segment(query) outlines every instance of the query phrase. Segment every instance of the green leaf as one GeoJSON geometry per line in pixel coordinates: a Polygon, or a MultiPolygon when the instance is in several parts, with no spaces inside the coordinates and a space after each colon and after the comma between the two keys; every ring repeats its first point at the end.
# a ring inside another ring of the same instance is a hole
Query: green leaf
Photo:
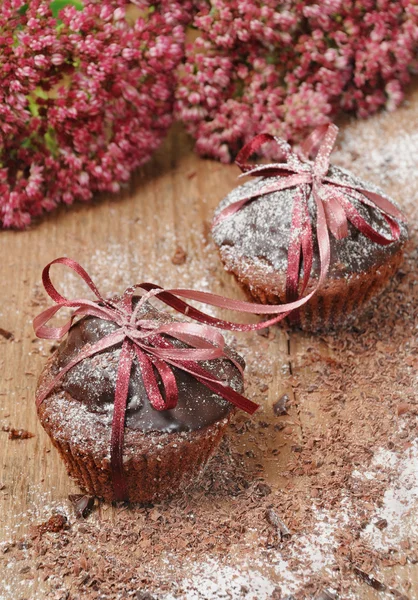
{"type": "Polygon", "coordinates": [[[32,115],[32,116],[37,117],[39,116],[39,108],[36,101],[33,97],[29,96],[28,97],[28,103],[29,109],[32,115]]]}
{"type": "Polygon", "coordinates": [[[22,141],[21,146],[22,147],[26,149],[34,149],[35,147],[32,142],[32,140],[29,136],[28,138],[26,138],[22,141]]]}
{"type": "Polygon", "coordinates": [[[83,3],[79,0],[52,0],[50,4],[50,8],[52,12],[54,18],[57,18],[60,11],[67,6],[73,6],[79,11],[83,10],[83,3]]]}
{"type": "Polygon", "coordinates": [[[52,127],[48,127],[48,131],[44,134],[44,138],[46,146],[51,153],[54,157],[58,154],[58,150],[59,148],[58,143],[56,139],[56,135],[54,130],[52,127]]]}
{"type": "Polygon", "coordinates": [[[17,11],[19,15],[25,15],[29,7],[28,3],[26,3],[20,7],[17,11]]]}

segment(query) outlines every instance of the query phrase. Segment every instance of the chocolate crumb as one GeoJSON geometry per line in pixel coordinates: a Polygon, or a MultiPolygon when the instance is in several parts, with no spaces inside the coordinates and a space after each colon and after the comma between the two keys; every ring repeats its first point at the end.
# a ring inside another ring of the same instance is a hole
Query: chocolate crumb
{"type": "Polygon", "coordinates": [[[287,394],[283,394],[273,405],[273,410],[275,414],[275,415],[280,416],[288,414],[287,409],[287,404],[289,401],[289,397],[287,394]]]}
{"type": "Polygon", "coordinates": [[[13,333],[5,329],[0,327],[0,336],[6,339],[7,340],[13,340],[14,338],[14,337],[13,333]]]}
{"type": "Polygon", "coordinates": [[[67,496],[72,504],[77,518],[87,518],[93,509],[95,500],[93,496],[84,495],[80,494],[75,494],[67,496]]]}
{"type": "Polygon", "coordinates": [[[8,438],[12,440],[23,439],[29,439],[33,437],[35,437],[35,435],[28,431],[23,429],[18,429],[12,428],[8,426],[3,426],[1,431],[7,432],[9,433],[8,438]]]}
{"type": "Polygon", "coordinates": [[[186,261],[187,257],[187,253],[186,252],[181,246],[177,246],[176,250],[174,254],[171,259],[172,264],[179,265],[183,265],[186,261]]]}
{"type": "Polygon", "coordinates": [[[69,529],[69,525],[68,520],[66,516],[62,514],[55,514],[46,521],[34,527],[34,531],[41,536],[47,532],[56,533],[65,530],[69,529]]]}

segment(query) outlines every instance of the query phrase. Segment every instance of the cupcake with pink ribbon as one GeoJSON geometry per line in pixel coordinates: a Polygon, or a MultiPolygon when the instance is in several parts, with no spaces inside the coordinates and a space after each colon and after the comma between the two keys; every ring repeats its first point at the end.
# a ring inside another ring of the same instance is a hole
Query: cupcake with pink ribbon
{"type": "MultiPolygon", "coordinates": [[[[45,289],[55,303],[35,318],[34,329],[39,338],[63,340],[46,365],[40,377],[36,397],[38,416],[45,430],[64,461],[69,474],[84,492],[103,498],[107,501],[155,502],[173,495],[186,487],[200,475],[220,442],[235,408],[253,413],[259,406],[243,396],[243,374],[245,365],[243,359],[225,344],[222,334],[204,323],[213,319],[200,313],[168,292],[148,283],[128,288],[120,298],[104,299],[82,266],[68,258],[59,258],[45,267],[43,274],[45,289]],[[48,272],[54,263],[65,265],[77,273],[88,285],[95,295],[95,300],[82,299],[70,300],[61,295],[52,283],[48,272]],[[158,294],[180,312],[197,316],[201,323],[177,322],[167,313],[153,307],[148,300],[158,294]],[[52,327],[47,324],[63,306],[75,308],[72,318],[62,327],[52,327]],[[133,297],[136,288],[143,293],[142,297],[133,297]]],[[[195,292],[189,291],[189,298],[195,297],[195,292]]]]}
{"type": "Polygon", "coordinates": [[[326,125],[316,129],[296,150],[284,141],[267,134],[258,135],[240,151],[236,163],[251,179],[231,192],[221,203],[216,212],[213,224],[213,236],[226,270],[233,274],[254,301],[267,304],[291,303],[304,298],[305,302],[288,316],[291,321],[306,330],[323,330],[346,324],[362,311],[369,301],[386,287],[401,264],[408,235],[404,217],[395,201],[373,184],[365,182],[346,170],[332,165],[330,157],[338,132],[336,125],[326,125]],[[257,165],[247,163],[248,159],[267,143],[276,145],[277,162],[257,165]]]}

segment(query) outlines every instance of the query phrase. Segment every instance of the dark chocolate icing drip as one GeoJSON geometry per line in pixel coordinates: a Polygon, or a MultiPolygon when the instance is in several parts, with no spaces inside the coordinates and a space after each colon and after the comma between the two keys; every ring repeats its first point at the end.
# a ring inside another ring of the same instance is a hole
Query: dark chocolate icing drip
{"type": "MultiPolygon", "coordinates": [[[[178,404],[173,410],[157,411],[149,403],[138,364],[134,361],[129,388],[126,421],[126,427],[143,431],[176,432],[197,430],[209,425],[227,416],[233,406],[210,390],[188,373],[173,367],[179,394],[178,404]]],[[[73,398],[85,404],[90,411],[103,414],[103,418],[111,422],[119,356],[121,345],[115,347],[82,361],[70,370],[63,380],[61,386],[73,398]]],[[[86,344],[91,344],[101,339],[118,327],[114,324],[95,317],[87,317],[82,319],[72,327],[66,339],[57,350],[57,361],[60,368],[68,364],[86,344]]],[[[239,392],[243,391],[242,375],[230,359],[217,359],[199,363],[207,370],[239,392]]],[[[229,348],[228,355],[244,367],[243,359],[229,348]]],[[[173,339],[177,347],[186,346],[173,339]]]]}

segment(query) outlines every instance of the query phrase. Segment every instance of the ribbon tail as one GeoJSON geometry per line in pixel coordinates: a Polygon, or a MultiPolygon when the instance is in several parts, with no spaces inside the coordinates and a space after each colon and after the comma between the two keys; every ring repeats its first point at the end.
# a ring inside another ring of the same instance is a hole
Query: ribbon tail
{"type": "Polygon", "coordinates": [[[330,164],[330,157],[338,135],[338,127],[333,124],[328,124],[324,130],[319,131],[319,128],[313,132],[313,143],[310,144],[308,138],[307,147],[310,145],[311,147],[310,151],[312,152],[319,143],[319,148],[315,160],[313,169],[316,176],[320,178],[324,177],[328,172],[330,164]],[[314,139],[317,132],[318,130],[318,141],[314,139]]]}
{"type": "Polygon", "coordinates": [[[303,278],[301,294],[303,296],[307,288],[311,276],[313,261],[313,236],[311,222],[308,205],[309,190],[305,190],[305,195],[302,204],[302,215],[303,219],[301,240],[303,261],[303,278]]]}
{"type": "Polygon", "coordinates": [[[205,385],[214,392],[222,397],[231,403],[236,407],[250,415],[252,415],[259,407],[259,405],[253,402],[233,389],[232,387],[226,386],[220,382],[201,378],[197,375],[195,375],[196,379],[205,385]]]}
{"type": "Polygon", "coordinates": [[[128,492],[124,475],[123,458],[124,433],[126,409],[128,395],[130,376],[133,359],[131,341],[125,337],[123,342],[118,365],[117,377],[112,425],[111,440],[111,469],[115,500],[120,501],[128,500],[128,492]]]}
{"type": "Polygon", "coordinates": [[[346,214],[341,204],[342,202],[342,194],[341,194],[330,186],[324,186],[325,197],[323,200],[323,205],[329,230],[330,230],[335,239],[340,240],[348,236],[348,224],[346,214]]]}
{"type": "Polygon", "coordinates": [[[277,138],[270,134],[263,133],[256,136],[251,140],[241,149],[236,158],[236,163],[243,172],[250,170],[255,166],[247,163],[247,162],[251,155],[255,153],[267,142],[275,142],[279,145],[280,151],[280,156],[286,158],[291,154],[290,146],[285,142],[277,138]]]}
{"type": "MultiPolygon", "coordinates": [[[[248,413],[253,414],[259,406],[255,403],[249,400],[226,385],[196,362],[188,360],[175,361],[167,359],[168,362],[179,369],[189,373],[207,387],[225,399],[233,403],[234,405],[248,413]]],[[[172,342],[158,335],[153,341],[157,348],[167,348],[172,347],[172,342]]],[[[241,374],[243,374],[242,366],[233,359],[225,354],[224,357],[234,364],[241,374]]]]}
{"type": "Polygon", "coordinates": [[[330,242],[324,206],[315,186],[313,187],[313,193],[317,209],[317,236],[320,259],[320,274],[317,286],[312,294],[324,283],[330,266],[330,242]]]}
{"type": "MultiPolygon", "coordinates": [[[[163,410],[169,410],[175,408],[178,402],[178,389],[175,376],[169,365],[163,360],[161,360],[154,356],[151,356],[151,360],[158,372],[161,378],[163,384],[165,397],[163,410]]],[[[160,410],[155,406],[159,411],[160,410]]]]}
{"type": "Polygon", "coordinates": [[[364,235],[374,242],[383,245],[388,245],[399,239],[400,235],[400,226],[396,221],[387,215],[383,214],[383,216],[390,226],[392,237],[389,238],[381,234],[372,227],[361,215],[351,202],[347,198],[342,197],[341,202],[349,221],[364,235]]]}
{"type": "Polygon", "coordinates": [[[286,301],[289,302],[295,300],[298,295],[299,271],[300,267],[301,251],[302,225],[302,202],[303,190],[299,189],[294,199],[294,202],[292,214],[292,221],[290,235],[290,239],[288,251],[288,259],[286,281],[286,301]]]}
{"type": "Polygon", "coordinates": [[[231,403],[235,406],[251,415],[259,408],[259,405],[253,402],[244,396],[235,391],[233,388],[225,384],[202,367],[196,363],[187,363],[183,362],[180,366],[181,369],[191,374],[201,383],[212,391],[231,403]]]}
{"type": "Polygon", "coordinates": [[[232,331],[255,331],[277,323],[283,319],[293,310],[300,307],[312,297],[313,292],[306,296],[290,303],[278,305],[269,305],[230,299],[212,293],[180,288],[166,290],[152,283],[143,283],[140,287],[148,292],[148,297],[154,296],[178,312],[199,322],[219,328],[232,331]],[[178,296],[221,308],[249,314],[276,315],[270,319],[254,324],[235,323],[210,316],[196,309],[179,298],[178,296]]]}
{"type": "Polygon", "coordinates": [[[145,389],[150,403],[155,410],[161,411],[173,408],[177,405],[178,395],[177,384],[174,375],[169,367],[167,367],[169,373],[161,367],[162,361],[157,364],[157,360],[148,356],[139,346],[135,345],[135,351],[140,367],[145,389]],[[162,395],[154,372],[153,365],[156,367],[161,377],[165,391],[165,400],[162,395]]]}
{"type": "Polygon", "coordinates": [[[387,198],[377,193],[368,190],[360,186],[348,184],[346,185],[343,183],[335,181],[330,178],[324,178],[324,181],[334,186],[343,188],[351,195],[352,195],[361,202],[370,206],[373,208],[378,208],[386,214],[399,220],[402,222],[406,222],[406,218],[402,212],[387,198]],[[354,195],[353,192],[358,192],[360,195],[354,195]]]}

